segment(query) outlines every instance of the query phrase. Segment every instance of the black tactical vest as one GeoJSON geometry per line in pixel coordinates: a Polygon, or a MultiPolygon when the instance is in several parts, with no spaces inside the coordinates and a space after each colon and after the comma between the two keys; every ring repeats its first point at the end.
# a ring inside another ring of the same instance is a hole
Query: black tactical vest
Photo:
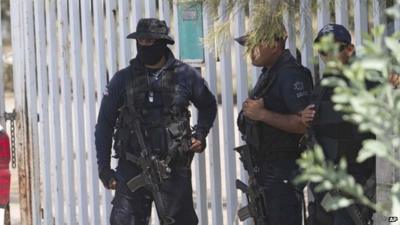
{"type": "Polygon", "coordinates": [[[191,135],[190,122],[190,113],[185,105],[176,105],[176,99],[179,95],[178,91],[175,71],[171,69],[167,69],[161,72],[160,77],[157,81],[151,82],[146,69],[138,69],[135,65],[131,65],[131,75],[129,80],[126,85],[126,98],[123,106],[119,109],[119,113],[116,130],[114,137],[115,141],[114,148],[118,156],[124,159],[126,151],[139,157],[141,150],[136,135],[132,126],[132,122],[136,116],[139,119],[145,143],[152,153],[163,158],[170,156],[175,164],[185,165],[190,164],[193,154],[188,151],[190,144],[191,135]],[[158,97],[160,105],[153,107],[149,107],[152,96],[158,97]]]}

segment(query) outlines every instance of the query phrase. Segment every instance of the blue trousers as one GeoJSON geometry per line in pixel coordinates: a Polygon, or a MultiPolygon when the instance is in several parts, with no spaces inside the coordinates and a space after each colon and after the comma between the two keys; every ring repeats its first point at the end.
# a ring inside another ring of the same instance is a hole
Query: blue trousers
{"type": "Polygon", "coordinates": [[[257,180],[261,185],[265,187],[265,195],[267,199],[267,214],[270,225],[302,225],[302,193],[303,187],[296,186],[291,182],[298,173],[298,167],[294,159],[284,159],[270,162],[265,162],[261,164],[260,171],[257,175],[257,180]]]}

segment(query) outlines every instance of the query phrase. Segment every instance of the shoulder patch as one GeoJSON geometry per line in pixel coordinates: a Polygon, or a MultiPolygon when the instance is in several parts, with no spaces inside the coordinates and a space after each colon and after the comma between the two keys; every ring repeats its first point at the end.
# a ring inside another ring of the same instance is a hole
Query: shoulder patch
{"type": "Polygon", "coordinates": [[[297,91],[301,91],[304,90],[304,83],[300,81],[298,81],[293,84],[293,89],[297,91]]]}

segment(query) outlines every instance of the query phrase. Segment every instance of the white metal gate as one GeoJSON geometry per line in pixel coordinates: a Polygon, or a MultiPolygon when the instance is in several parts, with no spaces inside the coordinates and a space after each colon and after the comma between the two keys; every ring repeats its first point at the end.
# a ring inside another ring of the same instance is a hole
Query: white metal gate
{"type": "MultiPolygon", "coordinates": [[[[179,42],[177,32],[177,7],[175,3],[171,9],[168,0],[11,0],[12,38],[14,56],[14,88],[16,97],[19,163],[22,224],[65,224],[74,225],[79,224],[104,225],[109,223],[111,193],[103,188],[98,179],[93,136],[96,116],[103,91],[108,79],[118,70],[128,65],[128,60],[135,55],[134,42],[126,39],[126,35],[134,30],[138,20],[143,17],[158,17],[167,21],[176,40],[174,52],[178,53],[179,42]]],[[[213,92],[217,94],[217,83],[221,84],[221,97],[219,115],[208,138],[208,147],[205,153],[196,156],[193,166],[193,176],[195,204],[201,225],[232,225],[237,223],[236,213],[238,206],[245,202],[236,190],[234,183],[235,178],[246,176],[232,148],[241,143],[233,120],[238,115],[234,98],[236,93],[236,102],[242,103],[247,98],[248,84],[256,80],[258,70],[246,64],[243,47],[231,41],[226,41],[219,56],[220,62],[216,62],[216,54],[210,49],[206,49],[203,74],[213,92]],[[248,82],[249,73],[252,81],[248,82]]],[[[330,18],[328,0],[318,0],[317,18],[318,24],[313,28],[312,24],[314,12],[310,9],[311,0],[300,0],[300,20],[296,20],[291,12],[287,13],[286,22],[289,34],[288,46],[294,55],[297,47],[302,55],[302,63],[314,73],[312,42],[317,30],[332,20],[349,27],[348,5],[352,3],[354,10],[355,43],[360,45],[362,32],[368,31],[367,0],[336,0],[334,5],[336,13],[335,18],[330,18]]],[[[245,33],[245,13],[239,10],[232,19],[221,15],[221,20],[233,19],[232,28],[235,37],[245,33]]],[[[370,6],[373,10],[373,24],[384,22],[382,11],[385,7],[384,1],[374,0],[370,6]]],[[[205,34],[212,32],[214,22],[206,9],[203,17],[205,34]]],[[[396,31],[400,26],[399,21],[395,21],[396,31]]],[[[221,14],[225,4],[225,0],[221,4],[221,14]]],[[[152,223],[158,223],[155,218],[152,223]]]]}

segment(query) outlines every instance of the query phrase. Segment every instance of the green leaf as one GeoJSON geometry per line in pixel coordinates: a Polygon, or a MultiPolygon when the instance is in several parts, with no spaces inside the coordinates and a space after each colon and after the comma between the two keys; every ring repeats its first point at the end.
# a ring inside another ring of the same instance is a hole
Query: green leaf
{"type": "Polygon", "coordinates": [[[398,63],[399,61],[400,63],[400,44],[398,40],[392,37],[388,37],[386,38],[385,39],[385,43],[387,47],[391,50],[391,52],[396,59],[398,63]]]}
{"type": "Polygon", "coordinates": [[[329,211],[336,210],[347,207],[354,203],[354,200],[348,199],[344,197],[338,196],[333,196],[329,199],[327,199],[324,205],[325,206],[324,208],[329,211]]]}
{"type": "Polygon", "coordinates": [[[364,70],[372,70],[381,71],[387,68],[387,63],[386,59],[370,58],[364,58],[359,61],[364,70]]]}
{"type": "Polygon", "coordinates": [[[357,158],[357,162],[362,162],[369,158],[373,157],[374,156],[383,157],[383,158],[388,156],[387,148],[386,145],[381,142],[377,140],[367,140],[363,142],[363,147],[359,153],[358,157],[357,158]]]}

